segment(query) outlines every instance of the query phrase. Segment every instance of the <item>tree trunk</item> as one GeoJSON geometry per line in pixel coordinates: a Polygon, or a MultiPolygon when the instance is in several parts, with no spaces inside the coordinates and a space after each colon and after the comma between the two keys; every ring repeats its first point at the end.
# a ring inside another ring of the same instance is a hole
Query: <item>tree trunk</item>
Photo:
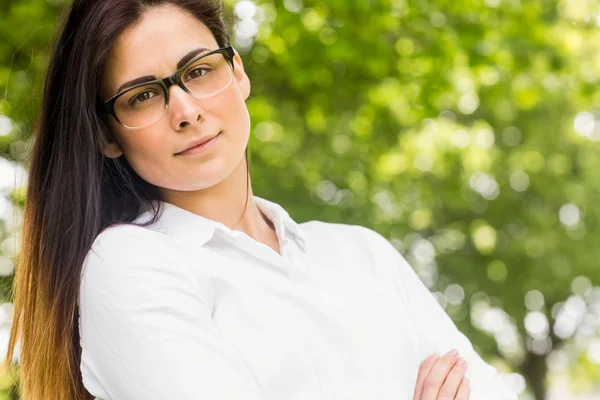
{"type": "Polygon", "coordinates": [[[533,392],[534,396],[536,400],[545,400],[546,394],[546,378],[548,370],[545,360],[545,356],[536,355],[532,353],[528,353],[527,357],[521,368],[522,373],[533,392]]]}

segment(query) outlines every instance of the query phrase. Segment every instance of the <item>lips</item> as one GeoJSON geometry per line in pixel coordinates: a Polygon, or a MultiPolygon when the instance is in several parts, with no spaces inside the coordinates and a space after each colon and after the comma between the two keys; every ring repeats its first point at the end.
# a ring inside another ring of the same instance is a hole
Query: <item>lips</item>
{"type": "Polygon", "coordinates": [[[222,132],[220,132],[215,135],[207,135],[200,138],[191,142],[183,149],[175,154],[176,155],[180,155],[185,152],[203,144],[209,141],[219,135],[222,132]]]}

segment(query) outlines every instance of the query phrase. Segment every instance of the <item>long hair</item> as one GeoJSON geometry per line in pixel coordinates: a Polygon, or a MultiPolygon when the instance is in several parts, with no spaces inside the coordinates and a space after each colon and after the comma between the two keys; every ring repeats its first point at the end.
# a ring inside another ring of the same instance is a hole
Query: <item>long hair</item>
{"type": "Polygon", "coordinates": [[[70,400],[92,398],[84,388],[79,367],[81,358],[77,303],[83,262],[96,236],[105,228],[113,224],[133,222],[149,205],[156,221],[160,213],[159,190],[138,176],[123,157],[112,159],[104,157],[101,150],[111,137],[106,118],[100,112],[100,83],[111,48],[120,33],[141,19],[147,10],[167,4],[175,5],[195,16],[211,30],[219,46],[229,45],[230,32],[224,20],[222,4],[217,0],[75,0],[66,12],[45,79],[43,100],[35,131],[34,143],[30,159],[28,188],[24,212],[23,239],[14,285],[14,315],[5,367],[11,366],[16,347],[19,342],[19,371],[24,397],[33,400],[70,400]]]}

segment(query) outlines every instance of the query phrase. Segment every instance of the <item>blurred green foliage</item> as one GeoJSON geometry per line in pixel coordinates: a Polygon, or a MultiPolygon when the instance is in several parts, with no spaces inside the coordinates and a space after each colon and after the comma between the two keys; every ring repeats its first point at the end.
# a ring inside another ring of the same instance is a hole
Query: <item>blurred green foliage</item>
{"type": "MultiPolygon", "coordinates": [[[[255,193],[282,203],[299,222],[314,219],[369,226],[387,236],[406,257],[485,358],[504,372],[519,372],[528,382],[523,397],[542,399],[554,376],[571,373],[572,390],[597,390],[600,379],[600,264],[600,91],[600,4],[586,0],[261,0],[256,2],[228,0],[226,4],[237,18],[235,46],[241,53],[253,86],[248,105],[252,119],[251,164],[255,193]]],[[[24,162],[42,91],[42,78],[62,1],[6,0],[0,6],[0,113],[11,117],[14,129],[0,139],[0,154],[8,159],[24,162]]]]}

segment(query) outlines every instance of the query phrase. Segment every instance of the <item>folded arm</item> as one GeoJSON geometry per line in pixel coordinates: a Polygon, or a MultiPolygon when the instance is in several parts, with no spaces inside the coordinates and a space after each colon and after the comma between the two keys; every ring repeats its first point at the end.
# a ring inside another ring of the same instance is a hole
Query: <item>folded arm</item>
{"type": "Polygon", "coordinates": [[[458,330],[456,326],[399,252],[381,235],[373,231],[369,230],[372,245],[380,260],[384,260],[387,265],[391,266],[391,271],[398,294],[407,306],[419,338],[418,346],[423,354],[423,359],[434,352],[442,355],[453,349],[458,350],[460,356],[467,361],[468,367],[466,375],[469,379],[471,388],[470,400],[517,400],[516,394],[507,388],[500,378],[495,368],[486,363],[476,352],[468,338],[458,330]]]}

